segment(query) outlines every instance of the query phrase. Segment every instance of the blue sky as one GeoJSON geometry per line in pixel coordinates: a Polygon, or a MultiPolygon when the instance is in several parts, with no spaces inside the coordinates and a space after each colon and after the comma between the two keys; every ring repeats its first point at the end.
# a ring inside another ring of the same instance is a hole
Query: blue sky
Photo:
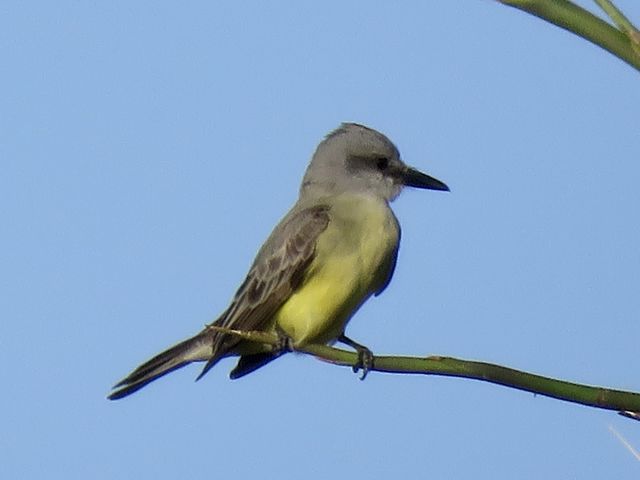
{"type": "MultiPolygon", "coordinates": [[[[350,371],[293,354],[237,382],[226,378],[233,363],[225,360],[196,385],[197,366],[179,371],[122,402],[106,401],[111,385],[149,356],[194,333],[224,309],[270,229],[293,203],[307,162],[320,138],[343,121],[358,121],[383,131],[397,144],[405,160],[450,184],[451,193],[407,191],[393,204],[404,230],[396,278],[384,294],[366,303],[346,332],[378,353],[416,355],[440,354],[493,362],[564,379],[638,391],[637,351],[640,272],[639,73],[596,47],[539,20],[493,2],[138,2],[5,2],[0,8],[0,45],[3,66],[0,81],[0,215],[3,227],[0,254],[0,378],[4,387],[1,410],[0,473],[1,478],[307,478],[637,478],[640,464],[609,431],[611,426],[640,450],[638,424],[608,413],[482,383],[459,379],[372,374],[363,383],[350,371]]],[[[619,0],[618,5],[640,24],[640,5],[634,0],[619,0]]]]}

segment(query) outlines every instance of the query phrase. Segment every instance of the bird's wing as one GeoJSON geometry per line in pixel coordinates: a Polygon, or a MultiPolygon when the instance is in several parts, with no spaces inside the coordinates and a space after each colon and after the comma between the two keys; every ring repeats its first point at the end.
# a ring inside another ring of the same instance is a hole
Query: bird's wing
{"type": "MultiPolygon", "coordinates": [[[[314,257],[317,238],[327,228],[329,221],[329,205],[317,205],[288,214],[276,228],[260,250],[246,278],[236,293],[231,304],[221,317],[212,324],[217,327],[240,330],[258,330],[273,317],[275,313],[296,288],[303,282],[306,270],[314,257]]],[[[228,353],[238,342],[239,338],[223,333],[214,336],[212,358],[201,375],[205,373],[209,366],[228,353]]]]}
{"type": "MultiPolygon", "coordinates": [[[[298,286],[303,282],[307,268],[314,258],[317,238],[328,227],[330,206],[318,205],[312,207],[292,210],[274,230],[259,252],[245,280],[237,291],[229,308],[211,325],[238,330],[258,330],[271,319],[277,310],[298,286]]],[[[238,337],[206,327],[203,331],[191,338],[178,344],[144,363],[115,386],[119,389],[110,395],[109,399],[119,399],[132,393],[158,378],[193,361],[208,360],[198,379],[222,358],[228,354],[239,341],[238,337]]],[[[234,370],[236,376],[240,376],[268,362],[272,355],[265,355],[259,358],[253,355],[234,370]]]]}

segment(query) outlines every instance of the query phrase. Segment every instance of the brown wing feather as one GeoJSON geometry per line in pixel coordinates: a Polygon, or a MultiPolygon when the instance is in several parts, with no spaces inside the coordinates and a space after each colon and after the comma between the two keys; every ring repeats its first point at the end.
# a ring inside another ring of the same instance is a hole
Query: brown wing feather
{"type": "MultiPolygon", "coordinates": [[[[302,282],[308,265],[313,260],[317,238],[329,223],[329,206],[314,206],[287,215],[274,231],[259,252],[245,280],[238,290],[230,306],[213,325],[242,330],[259,330],[274,314],[283,303],[302,282]]],[[[109,399],[119,399],[136,391],[156,379],[191,362],[209,359],[198,379],[202,377],[214,364],[231,351],[239,341],[237,337],[227,335],[206,327],[202,332],[156,356],[139,367],[116,386],[117,390],[110,395],[109,399]]],[[[268,354],[260,356],[253,355],[240,362],[232,374],[235,379],[265,364],[277,355],[268,354]]]]}
{"type": "MultiPolygon", "coordinates": [[[[329,206],[319,205],[299,211],[284,219],[274,231],[259,252],[245,280],[236,293],[230,306],[224,314],[212,324],[219,327],[242,330],[258,330],[268,321],[303,280],[306,269],[313,259],[317,237],[326,229],[329,222],[329,206]]],[[[213,356],[210,363],[214,363],[220,358],[225,356],[239,341],[237,337],[218,333],[214,338],[213,356]]]]}

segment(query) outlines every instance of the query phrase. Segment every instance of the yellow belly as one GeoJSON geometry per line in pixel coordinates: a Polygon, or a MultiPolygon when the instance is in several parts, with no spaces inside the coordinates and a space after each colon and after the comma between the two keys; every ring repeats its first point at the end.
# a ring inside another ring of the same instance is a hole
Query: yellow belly
{"type": "Polygon", "coordinates": [[[308,269],[302,284],[276,313],[275,322],[293,341],[296,346],[312,343],[326,343],[334,340],[343,332],[347,322],[364,301],[382,286],[393,265],[399,239],[399,229],[396,219],[386,202],[367,196],[350,194],[337,196],[327,200],[331,206],[329,226],[318,238],[314,259],[308,269]]]}

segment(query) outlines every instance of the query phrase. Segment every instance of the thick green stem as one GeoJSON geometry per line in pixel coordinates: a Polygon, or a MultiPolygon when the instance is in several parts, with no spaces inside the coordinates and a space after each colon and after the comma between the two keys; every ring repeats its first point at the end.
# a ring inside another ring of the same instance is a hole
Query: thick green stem
{"type": "MultiPolygon", "coordinates": [[[[417,357],[389,356],[375,356],[372,371],[392,373],[434,375],[459,377],[484,381],[562,400],[598,408],[619,411],[640,412],[640,394],[637,393],[578,384],[541,376],[489,363],[457,359],[449,357],[433,356],[421,358],[417,357]]],[[[313,355],[323,360],[337,365],[350,366],[357,364],[358,359],[357,354],[331,347],[314,345],[305,347],[302,351],[313,355]]]]}
{"type": "Polygon", "coordinates": [[[640,71],[640,54],[633,48],[634,42],[623,32],[579,6],[568,0],[497,0],[502,3],[529,13],[582,37],[615,55],[636,69],[640,71]]]}
{"type": "Polygon", "coordinates": [[[603,10],[619,28],[622,31],[633,38],[633,34],[637,35],[638,31],[629,20],[613,3],[608,0],[594,0],[603,10]]]}
{"type": "MultiPolygon", "coordinates": [[[[631,418],[639,418],[636,412],[640,412],[640,394],[637,393],[578,384],[550,378],[484,362],[471,361],[439,356],[421,357],[391,356],[375,356],[373,365],[369,370],[389,373],[449,376],[480,380],[566,401],[598,408],[618,411],[631,418]]],[[[309,354],[332,364],[353,367],[359,364],[358,354],[324,345],[311,345],[296,349],[297,352],[309,354]]],[[[281,339],[275,334],[269,332],[232,330],[215,326],[208,327],[227,334],[237,336],[249,341],[270,345],[275,347],[281,345],[281,339]]]]}

